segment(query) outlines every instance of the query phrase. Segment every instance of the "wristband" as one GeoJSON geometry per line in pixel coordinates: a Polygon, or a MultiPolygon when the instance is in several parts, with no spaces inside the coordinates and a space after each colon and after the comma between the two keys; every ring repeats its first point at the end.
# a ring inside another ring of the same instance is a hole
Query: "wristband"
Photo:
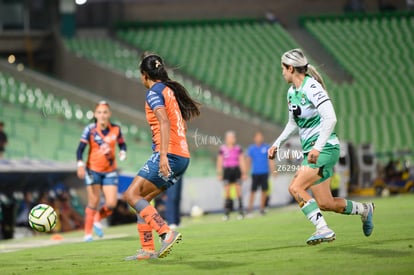
{"type": "Polygon", "coordinates": [[[121,150],[119,154],[119,157],[120,161],[124,161],[126,158],[126,151],[122,150],[121,150]]]}
{"type": "Polygon", "coordinates": [[[78,169],[80,167],[84,167],[84,162],[82,161],[78,161],[77,164],[78,169]]]}

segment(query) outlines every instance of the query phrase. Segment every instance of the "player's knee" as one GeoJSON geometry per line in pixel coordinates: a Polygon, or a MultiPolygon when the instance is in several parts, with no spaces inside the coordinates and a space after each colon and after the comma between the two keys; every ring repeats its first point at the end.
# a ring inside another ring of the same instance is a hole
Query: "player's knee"
{"type": "Polygon", "coordinates": [[[294,197],[296,197],[296,193],[297,195],[301,190],[300,186],[299,186],[296,184],[291,184],[288,189],[289,193],[294,197]]]}
{"type": "Polygon", "coordinates": [[[134,205],[135,201],[135,197],[133,193],[134,192],[132,192],[128,189],[127,189],[124,194],[124,197],[126,201],[129,205],[134,205]]]}

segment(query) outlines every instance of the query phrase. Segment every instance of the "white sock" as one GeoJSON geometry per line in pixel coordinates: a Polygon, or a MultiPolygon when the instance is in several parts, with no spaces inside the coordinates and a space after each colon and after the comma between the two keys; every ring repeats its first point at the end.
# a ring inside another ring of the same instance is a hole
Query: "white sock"
{"type": "Polygon", "coordinates": [[[364,214],[366,210],[363,203],[349,200],[346,200],[347,205],[344,214],[353,215],[362,215],[364,214]]]}
{"type": "Polygon", "coordinates": [[[327,224],[315,200],[311,198],[301,209],[302,211],[309,220],[315,225],[317,230],[319,230],[327,227],[327,224]]]}

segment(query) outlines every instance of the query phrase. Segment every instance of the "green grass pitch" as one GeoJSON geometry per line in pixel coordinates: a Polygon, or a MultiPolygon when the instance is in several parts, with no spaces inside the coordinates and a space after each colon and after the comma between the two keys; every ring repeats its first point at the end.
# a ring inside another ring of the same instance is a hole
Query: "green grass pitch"
{"type": "MultiPolygon", "coordinates": [[[[77,242],[41,247],[34,247],[12,252],[0,253],[0,274],[165,274],[328,274],[414,274],[414,194],[374,199],[376,206],[374,218],[375,228],[372,236],[367,238],[362,234],[362,226],[359,216],[348,216],[325,212],[325,218],[332,229],[336,232],[337,240],[331,243],[325,243],[315,246],[307,246],[305,241],[315,229],[297,208],[292,206],[272,210],[264,217],[259,216],[239,221],[234,218],[224,223],[219,215],[210,215],[197,219],[185,219],[182,227],[183,241],[174,246],[172,253],[166,258],[147,261],[123,261],[124,257],[134,254],[139,245],[135,225],[113,227],[106,229],[107,236],[124,234],[122,238],[105,239],[89,243],[77,242]]],[[[0,249],[11,245],[42,242],[50,238],[50,234],[26,239],[0,242],[0,249]]],[[[65,240],[81,240],[82,231],[62,235],[65,240]]]]}

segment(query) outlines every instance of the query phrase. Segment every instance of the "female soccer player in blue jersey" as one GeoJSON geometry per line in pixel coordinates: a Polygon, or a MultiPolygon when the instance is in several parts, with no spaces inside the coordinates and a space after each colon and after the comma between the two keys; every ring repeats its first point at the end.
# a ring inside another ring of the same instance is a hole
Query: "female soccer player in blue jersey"
{"type": "Polygon", "coordinates": [[[292,84],[287,93],[287,100],[289,111],[289,120],[284,130],[267,152],[270,159],[274,158],[278,150],[287,139],[299,130],[299,134],[304,154],[304,159],[300,168],[295,175],[289,187],[289,191],[298,203],[306,217],[316,226],[316,232],[307,240],[307,244],[312,245],[335,240],[335,233],[328,226],[320,210],[335,212],[350,215],[361,215],[364,235],[369,237],[374,229],[373,221],[374,203],[362,203],[331,196],[330,184],[334,166],[339,158],[339,140],[333,131],[336,123],[336,115],[331,101],[328,95],[323,79],[314,67],[308,63],[307,59],[301,49],[294,49],[282,54],[281,62],[283,76],[287,83],[292,84]],[[312,191],[314,198],[307,192],[308,188],[312,191]]]}

